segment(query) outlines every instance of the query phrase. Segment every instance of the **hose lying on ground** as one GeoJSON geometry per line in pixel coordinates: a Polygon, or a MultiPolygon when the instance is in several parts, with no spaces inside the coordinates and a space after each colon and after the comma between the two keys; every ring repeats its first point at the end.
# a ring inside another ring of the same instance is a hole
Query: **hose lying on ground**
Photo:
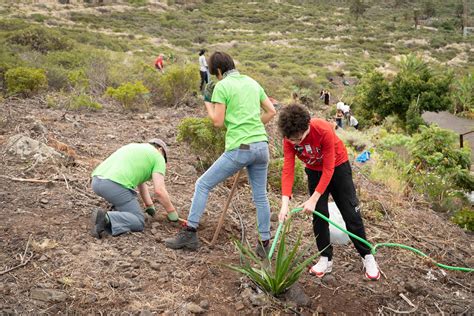
{"type": "MultiPolygon", "coordinates": [[[[371,249],[371,253],[375,255],[378,248],[383,247],[396,247],[409,250],[421,256],[429,259],[437,266],[444,269],[449,270],[453,270],[467,272],[474,272],[473,268],[451,266],[439,263],[436,262],[427,255],[421,251],[415,248],[406,245],[395,243],[380,243],[373,245],[366,240],[348,231],[332,221],[327,217],[317,211],[313,211],[313,213],[337,228],[347,234],[351,237],[363,243],[371,249]]],[[[270,250],[268,254],[268,257],[270,260],[273,254],[283,226],[283,223],[280,222],[276,233],[270,250]]],[[[297,213],[303,210],[300,208],[295,208],[290,211],[290,214],[297,213]]]]}

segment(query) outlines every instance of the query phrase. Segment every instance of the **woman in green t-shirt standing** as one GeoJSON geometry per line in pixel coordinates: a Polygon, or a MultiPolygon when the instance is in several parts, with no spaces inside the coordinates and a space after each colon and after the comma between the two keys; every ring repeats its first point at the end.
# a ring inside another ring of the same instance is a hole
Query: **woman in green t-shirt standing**
{"type": "Polygon", "coordinates": [[[186,226],[176,237],[165,240],[166,247],[174,249],[187,248],[194,250],[199,246],[196,231],[205,208],[209,192],[218,184],[242,169],[247,168],[250,184],[252,188],[253,199],[257,210],[257,220],[261,243],[257,244],[257,254],[264,258],[268,249],[270,236],[270,211],[266,188],[269,155],[267,134],[264,125],[270,121],[276,114],[275,108],[263,89],[256,81],[249,77],[241,74],[235,69],[234,61],[228,54],[221,52],[216,52],[210,56],[208,64],[210,73],[218,78],[219,82],[215,86],[212,96],[205,96],[205,105],[209,116],[216,127],[226,127],[225,146],[225,151],[218,159],[196,182],[194,195],[186,226]]]}

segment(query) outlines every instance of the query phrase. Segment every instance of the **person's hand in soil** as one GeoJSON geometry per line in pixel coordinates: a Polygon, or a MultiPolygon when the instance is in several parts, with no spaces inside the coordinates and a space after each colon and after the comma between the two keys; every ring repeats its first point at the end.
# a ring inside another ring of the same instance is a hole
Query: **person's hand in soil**
{"type": "Polygon", "coordinates": [[[175,211],[169,212],[167,214],[167,219],[171,222],[178,222],[179,218],[179,216],[176,210],[173,210],[175,211]]]}
{"type": "Polygon", "coordinates": [[[148,206],[145,210],[145,212],[151,216],[152,217],[154,217],[156,213],[156,209],[154,205],[150,205],[152,206],[148,206]]]}

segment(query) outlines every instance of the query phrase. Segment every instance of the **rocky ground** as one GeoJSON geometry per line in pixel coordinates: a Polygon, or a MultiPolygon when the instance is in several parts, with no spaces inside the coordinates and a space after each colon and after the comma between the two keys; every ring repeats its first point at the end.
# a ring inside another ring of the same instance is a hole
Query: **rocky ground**
{"type": "MultiPolygon", "coordinates": [[[[405,313],[470,314],[474,313],[473,274],[440,270],[426,260],[404,250],[382,247],[376,255],[383,274],[379,282],[364,281],[361,262],[352,246],[335,246],[334,272],[321,280],[304,273],[292,295],[279,299],[271,298],[260,291],[247,279],[227,269],[224,264],[239,264],[239,256],[230,240],[230,236],[243,237],[253,244],[256,240],[255,213],[248,184],[241,181],[217,246],[211,249],[205,242],[211,239],[220,213],[231,186],[231,180],[219,186],[211,195],[199,234],[203,245],[197,252],[173,251],[166,248],[161,240],[176,233],[179,227],[166,221],[164,214],[147,219],[144,232],[99,240],[92,238],[87,229],[91,210],[96,206],[106,207],[105,203],[90,190],[89,175],[98,163],[123,144],[144,141],[151,137],[159,136],[167,140],[171,148],[167,177],[169,192],[182,217],[186,217],[198,172],[195,168],[198,158],[189,152],[187,146],[176,142],[176,127],[181,119],[188,116],[204,116],[203,110],[191,108],[156,108],[146,113],[130,113],[110,106],[99,112],[77,112],[48,108],[42,99],[24,100],[10,99],[0,104],[0,314],[110,313],[157,314],[169,315],[202,313],[223,315],[244,314],[330,314],[405,313]]],[[[419,198],[411,194],[401,197],[367,180],[355,165],[354,172],[370,242],[400,242],[420,249],[438,261],[450,265],[473,267],[474,238],[434,212],[419,198]]],[[[310,218],[297,216],[291,238],[302,228],[305,246],[314,244],[310,218]]],[[[270,193],[273,213],[278,213],[278,191],[270,193]]],[[[293,200],[302,202],[305,195],[299,194],[293,200]]],[[[270,125],[270,134],[275,135],[274,126],[270,125]]],[[[278,223],[272,222],[272,231],[276,229],[278,223]]]]}

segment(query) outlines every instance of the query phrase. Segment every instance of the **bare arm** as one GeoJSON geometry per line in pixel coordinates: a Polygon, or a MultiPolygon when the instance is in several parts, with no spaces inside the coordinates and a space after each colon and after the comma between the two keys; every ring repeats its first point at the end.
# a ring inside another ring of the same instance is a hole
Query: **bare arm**
{"type": "Polygon", "coordinates": [[[264,112],[263,113],[261,116],[261,121],[265,124],[266,124],[276,115],[276,111],[273,105],[273,104],[268,97],[263,101],[261,102],[261,106],[264,112]]]}
{"type": "Polygon", "coordinates": [[[206,110],[207,108],[208,115],[211,119],[215,127],[223,127],[224,125],[225,112],[226,108],[225,104],[219,103],[217,103],[205,102],[206,110]]]}
{"type": "Polygon", "coordinates": [[[138,185],[138,190],[141,197],[146,207],[152,206],[153,204],[150,194],[148,190],[148,185],[147,187],[146,183],[141,183],[143,184],[138,185]]]}
{"type": "Polygon", "coordinates": [[[158,173],[153,173],[152,176],[153,184],[156,197],[160,203],[165,209],[168,213],[174,212],[176,210],[171,201],[165,185],[164,177],[162,174],[158,173]]]}

